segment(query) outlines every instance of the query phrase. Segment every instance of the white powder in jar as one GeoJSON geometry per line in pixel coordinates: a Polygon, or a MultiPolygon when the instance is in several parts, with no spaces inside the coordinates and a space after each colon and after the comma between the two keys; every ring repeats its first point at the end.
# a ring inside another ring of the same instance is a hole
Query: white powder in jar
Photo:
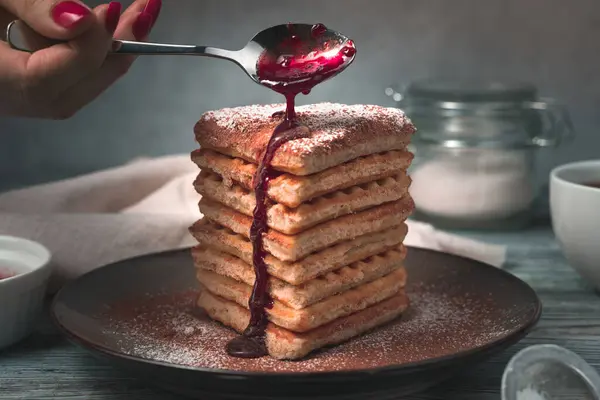
{"type": "Polygon", "coordinates": [[[535,195],[531,177],[530,154],[528,150],[462,149],[453,151],[448,149],[448,154],[416,165],[411,173],[412,182],[410,191],[418,210],[433,216],[474,220],[487,220],[508,217],[528,209],[534,200],[535,195]]]}

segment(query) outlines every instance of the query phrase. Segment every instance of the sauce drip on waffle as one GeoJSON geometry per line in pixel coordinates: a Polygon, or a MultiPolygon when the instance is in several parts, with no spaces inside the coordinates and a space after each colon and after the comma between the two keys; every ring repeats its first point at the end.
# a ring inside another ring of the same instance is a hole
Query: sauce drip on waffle
{"type": "Polygon", "coordinates": [[[227,351],[230,356],[245,358],[257,358],[266,355],[265,332],[268,322],[266,310],[274,305],[268,293],[268,274],[265,259],[267,254],[263,245],[263,235],[268,231],[267,218],[267,201],[266,194],[270,179],[275,178],[278,174],[271,166],[271,162],[276,152],[281,145],[288,141],[305,135],[308,130],[302,129],[296,118],[295,99],[299,92],[308,95],[314,86],[338,74],[352,61],[356,53],[356,48],[350,39],[341,46],[337,43],[331,43],[323,39],[327,29],[323,24],[314,24],[308,38],[301,38],[294,31],[294,25],[288,25],[289,35],[274,52],[265,51],[258,60],[257,69],[260,83],[285,96],[287,110],[273,114],[272,118],[283,118],[282,122],[275,127],[255,175],[253,185],[256,201],[250,233],[250,238],[253,245],[253,265],[256,277],[249,303],[251,316],[249,324],[241,336],[236,337],[227,344],[227,351]]]}

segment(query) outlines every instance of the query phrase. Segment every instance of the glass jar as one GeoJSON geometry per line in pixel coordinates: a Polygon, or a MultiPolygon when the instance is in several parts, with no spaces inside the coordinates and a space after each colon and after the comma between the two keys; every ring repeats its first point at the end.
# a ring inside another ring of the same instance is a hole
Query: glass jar
{"type": "Polygon", "coordinates": [[[538,149],[556,146],[572,138],[574,134],[568,113],[564,107],[553,100],[538,98],[536,89],[533,85],[497,83],[449,81],[421,81],[412,83],[403,92],[389,88],[385,90],[407,114],[418,128],[410,148],[416,155],[410,170],[412,180],[410,191],[416,205],[415,217],[448,229],[515,229],[527,226],[534,216],[536,206],[544,195],[543,189],[547,184],[547,174],[541,174],[537,167],[538,149]]]}

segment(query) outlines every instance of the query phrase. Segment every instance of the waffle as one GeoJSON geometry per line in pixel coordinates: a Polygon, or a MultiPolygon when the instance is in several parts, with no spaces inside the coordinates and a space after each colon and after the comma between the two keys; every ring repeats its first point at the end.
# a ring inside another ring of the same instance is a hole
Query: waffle
{"type": "MultiPolygon", "coordinates": [[[[383,301],[348,316],[343,317],[305,333],[296,333],[270,323],[266,330],[265,342],[269,355],[278,359],[294,360],[303,358],[316,349],[327,346],[341,343],[353,337],[359,336],[400,316],[409,306],[409,300],[402,289],[397,294],[383,301]]],[[[247,309],[233,302],[214,295],[207,290],[202,290],[196,304],[207,313],[209,317],[222,323],[241,333],[249,323],[250,313],[247,309]]]]}
{"type": "MultiPolygon", "coordinates": [[[[266,310],[269,320],[279,326],[295,332],[306,332],[345,316],[352,314],[391,297],[403,288],[405,271],[401,270],[396,270],[381,278],[346,291],[337,295],[331,296],[319,302],[302,309],[293,309],[274,299],[273,307],[266,310]]],[[[204,288],[215,295],[236,303],[247,308],[253,287],[246,284],[224,276],[205,270],[197,270],[197,276],[199,281],[204,288]]]]}
{"type": "MultiPolygon", "coordinates": [[[[360,236],[350,240],[342,242],[310,255],[303,259],[295,262],[284,262],[268,254],[265,260],[269,274],[283,281],[293,285],[300,285],[318,276],[391,249],[397,248],[403,241],[407,233],[407,225],[403,223],[400,225],[383,231],[360,236]]],[[[252,244],[248,238],[221,226],[207,221],[197,222],[194,228],[194,235],[202,247],[209,248],[237,257],[250,265],[252,264],[252,244]]],[[[401,246],[401,251],[404,257],[407,250],[401,246]]],[[[198,254],[194,249],[193,254],[198,254]]]]}
{"type": "MultiPolygon", "coordinates": [[[[285,234],[293,234],[301,232],[320,223],[345,215],[353,213],[378,205],[398,200],[407,194],[410,183],[410,179],[404,171],[399,174],[337,191],[318,197],[295,208],[290,208],[280,204],[271,204],[267,211],[267,222],[269,227],[285,234]]],[[[252,218],[256,202],[254,193],[238,185],[226,186],[219,175],[205,170],[197,178],[195,184],[196,190],[206,198],[216,201],[252,218]]]]}
{"type": "MultiPolygon", "coordinates": [[[[409,166],[413,158],[413,153],[399,150],[367,155],[309,176],[299,176],[283,173],[269,182],[267,194],[271,200],[287,207],[294,208],[307,201],[319,196],[338,190],[370,182],[398,174],[398,171],[405,171],[409,166]]],[[[253,190],[252,182],[256,169],[256,165],[239,158],[235,158],[205,149],[197,149],[192,154],[192,161],[202,169],[211,170],[221,176],[225,185],[230,187],[234,182],[246,190],[253,190]]]]}
{"type": "MultiPolygon", "coordinates": [[[[269,277],[269,293],[273,298],[286,306],[297,310],[305,308],[326,298],[349,290],[365,283],[371,282],[397,269],[403,270],[399,280],[403,287],[406,281],[406,273],[402,265],[405,255],[405,250],[401,244],[398,247],[367,258],[327,273],[300,285],[292,285],[274,277],[269,277]]],[[[250,286],[254,285],[255,279],[255,274],[252,266],[234,256],[209,248],[203,248],[199,246],[192,250],[194,263],[198,269],[210,271],[243,283],[250,286]]]]}
{"type": "MultiPolygon", "coordinates": [[[[406,172],[414,157],[407,148],[415,128],[400,109],[374,106],[322,103],[296,108],[299,124],[289,134],[292,139],[284,143],[275,151],[267,184],[266,217],[267,231],[261,234],[268,277],[266,290],[273,300],[273,306],[265,309],[268,320],[265,341],[269,355],[281,359],[298,359],[323,346],[339,343],[396,318],[408,307],[409,302],[404,290],[408,276],[403,265],[406,255],[403,243],[408,228],[405,222],[415,207],[409,192],[411,181],[406,172]]],[[[195,137],[201,148],[192,153],[192,161],[202,169],[193,186],[202,197],[198,205],[204,217],[189,228],[198,243],[191,251],[201,292],[197,304],[212,318],[240,332],[247,328],[250,316],[249,300],[256,280],[253,262],[253,248],[249,235],[256,204],[253,180],[274,129],[281,121],[284,104],[273,104],[222,109],[205,113],[194,127],[195,137]]]]}
{"type": "MultiPolygon", "coordinates": [[[[283,261],[297,261],[316,251],[321,250],[336,244],[359,236],[377,232],[400,225],[408,218],[414,207],[414,203],[411,197],[408,195],[400,200],[382,205],[354,214],[344,216],[325,222],[293,236],[283,234],[271,229],[265,234],[263,244],[266,251],[283,261]]],[[[204,198],[199,202],[205,218],[249,238],[249,232],[252,222],[252,218],[237,212],[216,202],[204,198]]],[[[189,229],[194,237],[197,223],[189,229]]]]}
{"type": "MultiPolygon", "coordinates": [[[[271,163],[272,168],[280,171],[302,176],[313,174],[363,156],[393,150],[404,150],[416,129],[402,111],[396,108],[387,108],[379,106],[351,105],[320,103],[296,108],[298,122],[306,132],[299,138],[286,142],[277,150],[271,163]]],[[[282,121],[282,116],[273,117],[273,114],[285,109],[284,104],[272,104],[227,108],[205,113],[194,127],[195,137],[201,148],[213,150],[217,152],[258,164],[275,127],[282,121]]]]}

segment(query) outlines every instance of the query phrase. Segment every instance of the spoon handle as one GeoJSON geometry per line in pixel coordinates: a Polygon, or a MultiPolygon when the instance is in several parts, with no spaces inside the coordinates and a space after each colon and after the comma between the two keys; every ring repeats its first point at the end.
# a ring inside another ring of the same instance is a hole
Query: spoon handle
{"type": "MultiPolygon", "coordinates": [[[[167,44],[121,40],[113,40],[111,54],[130,55],[189,55],[213,57],[231,60],[235,60],[235,52],[206,46],[167,44]]],[[[33,52],[62,42],[45,38],[36,33],[20,20],[14,20],[7,26],[6,35],[6,41],[13,49],[28,52],[33,52]]]]}
{"type": "Polygon", "coordinates": [[[143,42],[120,40],[114,40],[112,53],[117,54],[142,55],[187,55],[204,56],[230,59],[233,55],[231,51],[205,46],[188,45],[166,44],[147,42],[143,42]]]}

